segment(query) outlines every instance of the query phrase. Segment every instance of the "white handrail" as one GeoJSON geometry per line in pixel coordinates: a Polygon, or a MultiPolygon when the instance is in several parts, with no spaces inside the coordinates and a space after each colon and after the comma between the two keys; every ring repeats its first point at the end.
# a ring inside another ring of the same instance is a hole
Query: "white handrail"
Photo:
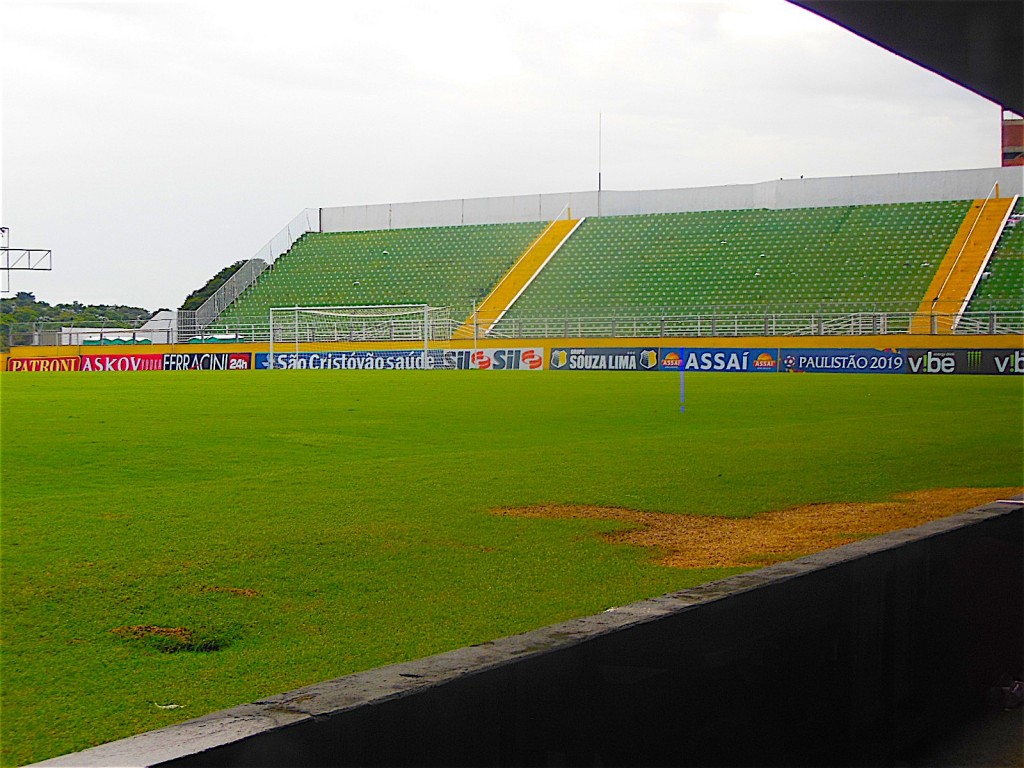
{"type": "Polygon", "coordinates": [[[944,280],[932,301],[931,308],[933,312],[935,305],[953,274],[962,254],[983,214],[986,207],[993,193],[998,190],[998,182],[995,182],[989,192],[981,206],[976,217],[961,246],[959,251],[944,280]]]}
{"type": "Polygon", "coordinates": [[[535,239],[523,252],[516,261],[502,276],[495,284],[491,291],[477,304],[474,305],[473,313],[476,314],[477,310],[485,304],[497,291],[509,276],[515,272],[522,262],[532,251],[542,239],[553,227],[561,217],[562,213],[571,212],[568,202],[559,212],[554,219],[552,219],[535,239]]]}
{"type": "Polygon", "coordinates": [[[485,331],[485,335],[489,335],[494,328],[511,308],[561,248],[583,223],[586,217],[580,219],[556,246],[524,284],[493,321],[490,322],[489,328],[485,331]]]}
{"type": "Polygon", "coordinates": [[[959,307],[951,328],[955,331],[972,298],[998,244],[1000,238],[1005,230],[1006,224],[1013,212],[1019,196],[1014,195],[1006,210],[995,236],[989,245],[987,252],[976,273],[971,285],[959,307]]]}

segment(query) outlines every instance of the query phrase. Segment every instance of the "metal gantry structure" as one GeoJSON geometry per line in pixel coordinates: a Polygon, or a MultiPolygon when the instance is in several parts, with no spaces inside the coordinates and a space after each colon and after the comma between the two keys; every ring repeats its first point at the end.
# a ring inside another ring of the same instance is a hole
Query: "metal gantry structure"
{"type": "Polygon", "coordinates": [[[0,271],[2,279],[0,293],[11,293],[10,276],[11,271],[52,271],[52,253],[51,249],[25,248],[13,248],[9,246],[9,239],[10,231],[8,227],[0,227],[0,271]]]}

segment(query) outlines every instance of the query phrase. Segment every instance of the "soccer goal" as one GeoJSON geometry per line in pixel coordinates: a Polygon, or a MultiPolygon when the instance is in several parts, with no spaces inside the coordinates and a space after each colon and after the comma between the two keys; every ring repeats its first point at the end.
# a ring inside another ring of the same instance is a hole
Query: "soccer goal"
{"type": "Polygon", "coordinates": [[[452,324],[448,307],[432,307],[426,304],[393,305],[296,307],[271,307],[269,321],[270,329],[269,354],[270,366],[274,367],[274,355],[289,352],[299,353],[323,344],[325,350],[331,346],[363,342],[408,342],[411,349],[422,350],[424,367],[442,367],[436,363],[444,359],[439,350],[451,339],[452,324]],[[435,359],[428,365],[428,359],[433,354],[435,359]]]}

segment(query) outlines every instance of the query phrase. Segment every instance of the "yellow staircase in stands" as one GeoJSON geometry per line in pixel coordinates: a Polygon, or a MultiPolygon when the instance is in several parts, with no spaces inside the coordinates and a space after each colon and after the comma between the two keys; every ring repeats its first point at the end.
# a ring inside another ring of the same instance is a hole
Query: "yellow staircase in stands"
{"type": "Polygon", "coordinates": [[[553,220],[495,286],[477,308],[453,334],[452,339],[468,339],[486,336],[514,303],[559,248],[575,230],[583,219],[570,219],[553,220]]]}
{"type": "Polygon", "coordinates": [[[995,245],[1015,198],[1001,198],[997,197],[975,200],[939,266],[911,323],[910,332],[918,334],[952,333],[955,324],[966,305],[981,270],[995,245]]]}

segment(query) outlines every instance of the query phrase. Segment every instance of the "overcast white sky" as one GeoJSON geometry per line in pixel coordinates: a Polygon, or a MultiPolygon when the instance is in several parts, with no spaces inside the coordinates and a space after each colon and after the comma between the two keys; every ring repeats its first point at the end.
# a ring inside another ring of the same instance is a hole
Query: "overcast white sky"
{"type": "Polygon", "coordinates": [[[2,0],[0,23],[2,82],[2,224],[10,228],[10,246],[53,249],[53,272],[11,274],[11,289],[32,291],[42,300],[174,308],[221,267],[252,255],[303,208],[597,189],[598,114],[603,113],[603,188],[646,189],[758,182],[768,179],[990,167],[999,165],[999,107],[782,0],[541,0],[325,1],[61,2],[2,0]]]}

